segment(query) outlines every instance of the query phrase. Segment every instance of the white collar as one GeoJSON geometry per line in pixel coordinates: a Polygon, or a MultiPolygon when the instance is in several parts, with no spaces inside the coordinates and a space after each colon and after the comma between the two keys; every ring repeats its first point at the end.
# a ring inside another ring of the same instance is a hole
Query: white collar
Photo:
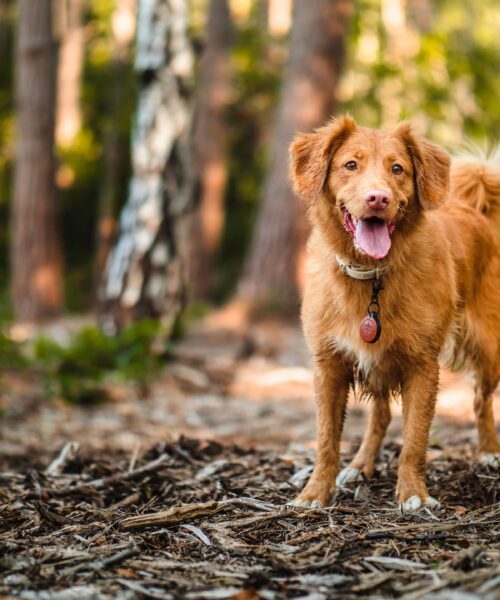
{"type": "Polygon", "coordinates": [[[369,269],[364,267],[345,263],[338,255],[334,255],[341,271],[345,274],[354,279],[363,280],[378,279],[387,272],[389,268],[386,264],[379,267],[369,269]]]}

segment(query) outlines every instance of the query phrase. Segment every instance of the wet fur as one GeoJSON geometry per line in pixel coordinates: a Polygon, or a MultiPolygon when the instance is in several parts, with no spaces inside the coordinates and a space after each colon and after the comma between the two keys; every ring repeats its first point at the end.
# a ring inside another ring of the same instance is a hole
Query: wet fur
{"type": "Polygon", "coordinates": [[[477,380],[475,406],[479,435],[479,450],[484,453],[500,453],[493,420],[492,396],[499,379],[500,349],[497,294],[500,287],[500,264],[498,244],[494,229],[500,197],[500,169],[482,161],[457,160],[452,166],[451,197],[448,202],[450,160],[443,149],[415,135],[406,122],[391,130],[379,131],[361,128],[349,117],[343,117],[310,134],[299,134],[291,147],[291,178],[295,191],[306,200],[312,231],[308,245],[309,256],[302,312],[304,334],[314,358],[318,429],[318,453],[315,469],[307,486],[298,498],[299,505],[326,505],[334,493],[339,464],[339,445],[348,392],[355,386],[357,392],[372,399],[372,412],[365,437],[352,465],[369,476],[373,471],[376,455],[390,419],[389,397],[402,394],[404,443],[399,464],[397,498],[403,503],[416,496],[423,503],[429,498],[425,482],[425,452],[438,389],[439,357],[447,347],[450,361],[472,368],[477,380]],[[343,226],[342,204],[355,216],[365,218],[367,210],[362,191],[373,186],[389,190],[391,201],[383,217],[397,221],[388,256],[379,262],[358,250],[343,226]],[[347,262],[372,268],[383,263],[389,268],[380,297],[382,336],[376,344],[367,344],[359,337],[359,324],[367,312],[372,282],[352,279],[339,270],[335,254],[347,262]],[[355,155],[360,162],[359,173],[347,173],[343,165],[355,155]],[[396,160],[404,166],[404,175],[396,178],[389,165],[396,160]]]}

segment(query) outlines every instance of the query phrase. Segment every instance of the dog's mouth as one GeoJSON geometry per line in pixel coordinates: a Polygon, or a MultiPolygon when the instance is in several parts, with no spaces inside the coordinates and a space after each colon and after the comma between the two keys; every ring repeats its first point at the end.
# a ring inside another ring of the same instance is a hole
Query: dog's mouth
{"type": "Polygon", "coordinates": [[[379,260],[387,256],[391,246],[391,236],[395,228],[395,222],[390,220],[385,220],[375,217],[357,219],[344,207],[342,207],[344,214],[344,228],[352,237],[357,248],[361,250],[374,259],[379,260]]]}

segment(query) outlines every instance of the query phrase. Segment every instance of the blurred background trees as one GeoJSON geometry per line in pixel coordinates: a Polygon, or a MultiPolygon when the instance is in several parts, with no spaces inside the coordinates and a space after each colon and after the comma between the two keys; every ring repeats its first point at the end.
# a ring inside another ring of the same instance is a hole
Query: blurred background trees
{"type": "Polygon", "coordinates": [[[209,4],[204,45],[200,62],[196,98],[195,117],[193,127],[193,143],[198,174],[198,205],[190,218],[189,229],[186,238],[186,278],[190,283],[188,291],[191,300],[205,301],[210,299],[215,271],[215,258],[220,242],[225,216],[225,195],[227,180],[227,162],[228,130],[227,110],[230,99],[231,86],[230,50],[233,37],[233,27],[228,0],[210,0],[209,4]]]}
{"type": "Polygon", "coordinates": [[[190,153],[189,134],[192,116],[191,83],[193,71],[193,53],[188,32],[187,10],[184,1],[140,0],[137,21],[137,38],[135,66],[140,82],[139,98],[132,129],[132,174],[126,203],[121,211],[118,234],[115,245],[109,255],[99,296],[102,305],[101,318],[106,330],[113,333],[136,320],[151,317],[173,322],[178,314],[185,292],[182,274],[181,248],[186,245],[182,238],[185,233],[182,221],[191,200],[191,182],[194,176],[190,153]]]}
{"type": "Polygon", "coordinates": [[[37,2],[23,0],[19,3],[18,30],[16,53],[16,97],[18,133],[15,146],[14,179],[11,210],[11,283],[12,305],[16,319],[28,321],[57,316],[62,307],[62,256],[58,201],[55,183],[54,137],[55,133],[57,48],[53,25],[52,0],[41,0],[37,2]]]}
{"type": "MultiPolygon", "coordinates": [[[[468,138],[480,143],[500,138],[500,107],[497,101],[500,78],[500,8],[495,0],[472,3],[462,0],[319,0],[313,3],[287,0],[237,0],[145,1],[143,6],[185,10],[185,29],[173,27],[168,44],[182,37],[196,55],[170,89],[167,75],[176,62],[167,47],[164,66],[141,63],[141,30],[135,0],[44,0],[0,0],[0,316],[39,320],[65,310],[82,312],[95,308],[98,287],[106,314],[113,314],[126,287],[142,271],[139,298],[143,299],[153,270],[145,257],[151,258],[153,246],[129,261],[114,292],[110,294],[110,276],[131,225],[127,215],[139,214],[140,202],[134,203],[138,178],[148,177],[140,151],[140,117],[147,89],[158,89],[155,127],[172,128],[177,115],[185,114],[185,138],[191,139],[191,159],[183,152],[166,151],[154,168],[163,188],[157,191],[156,212],[146,229],[157,242],[175,220],[167,210],[171,199],[193,210],[175,222],[175,253],[182,253],[183,263],[170,276],[162,254],[160,296],[180,299],[186,293],[192,301],[218,304],[238,295],[248,301],[295,305],[300,288],[303,242],[308,230],[300,204],[291,196],[287,180],[287,145],[295,130],[317,127],[331,112],[351,112],[364,125],[377,127],[408,118],[434,141],[453,147],[468,138]]],[[[167,308],[144,305],[130,315],[159,314],[167,308]]],[[[162,38],[146,27],[142,34],[150,40],[162,38]]],[[[161,144],[177,135],[172,130],[155,141],[161,144]]]]}
{"type": "Polygon", "coordinates": [[[299,281],[303,252],[308,229],[304,207],[291,190],[288,172],[288,156],[289,146],[296,131],[309,131],[323,124],[332,114],[335,103],[335,92],[344,62],[345,46],[351,4],[350,0],[316,0],[313,4],[295,0],[294,5],[294,18],[289,46],[289,55],[283,77],[271,144],[269,165],[263,185],[260,209],[239,289],[240,297],[249,302],[273,301],[283,306],[296,306],[299,296],[299,281]]]}

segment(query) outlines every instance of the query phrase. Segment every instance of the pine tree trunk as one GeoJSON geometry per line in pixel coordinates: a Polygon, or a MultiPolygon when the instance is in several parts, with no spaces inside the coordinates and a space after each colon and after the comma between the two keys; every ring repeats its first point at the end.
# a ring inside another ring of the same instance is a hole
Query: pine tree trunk
{"type": "Polygon", "coordinates": [[[16,91],[18,120],[11,225],[11,291],[15,317],[19,320],[36,320],[53,316],[60,312],[62,300],[62,257],[56,193],[54,181],[54,149],[56,50],[52,30],[51,0],[20,0],[17,49],[17,74],[16,91]]]}
{"type": "Polygon", "coordinates": [[[100,296],[102,307],[102,323],[105,330],[112,332],[139,318],[161,317],[169,324],[174,320],[183,302],[184,288],[179,250],[183,227],[183,216],[191,200],[190,156],[188,150],[188,142],[191,113],[190,89],[193,65],[193,54],[188,36],[186,7],[183,0],[140,0],[137,27],[137,49],[135,66],[141,82],[137,112],[132,133],[132,152],[133,172],[128,198],[120,217],[118,239],[108,261],[100,296]]]}
{"type": "Polygon", "coordinates": [[[104,171],[98,199],[96,231],[96,256],[94,280],[97,289],[102,279],[109,255],[113,247],[114,238],[116,233],[116,212],[121,191],[121,182],[123,167],[129,155],[123,141],[123,133],[119,127],[120,114],[123,104],[123,99],[128,92],[128,79],[127,74],[136,21],[136,13],[135,0],[116,0],[116,8],[113,14],[112,23],[112,55],[110,68],[109,85],[106,91],[107,105],[106,111],[108,115],[104,132],[104,171]]]}
{"type": "Polygon", "coordinates": [[[208,299],[212,287],[214,272],[214,258],[219,245],[224,218],[224,199],[227,176],[226,153],[226,131],[225,112],[228,101],[230,80],[229,51],[232,34],[232,23],[227,0],[211,0],[208,17],[206,42],[201,63],[197,94],[197,102],[194,129],[194,147],[199,177],[199,205],[189,220],[189,246],[186,250],[188,291],[191,300],[208,299]]]}
{"type": "Polygon", "coordinates": [[[239,289],[239,296],[249,302],[272,301],[295,307],[298,297],[298,284],[301,256],[308,230],[303,206],[293,194],[288,180],[288,147],[296,131],[308,131],[320,125],[331,115],[334,108],[334,94],[344,60],[345,40],[351,8],[351,0],[317,0],[310,2],[295,0],[293,22],[288,62],[285,71],[277,113],[269,167],[263,190],[260,209],[250,249],[239,289]]]}
{"type": "Polygon", "coordinates": [[[81,109],[80,102],[81,80],[84,58],[84,31],[82,25],[82,20],[84,5],[84,0],[60,0],[57,4],[60,11],[58,18],[60,25],[60,39],[57,84],[56,140],[62,146],[70,145],[81,127],[81,109]]]}

